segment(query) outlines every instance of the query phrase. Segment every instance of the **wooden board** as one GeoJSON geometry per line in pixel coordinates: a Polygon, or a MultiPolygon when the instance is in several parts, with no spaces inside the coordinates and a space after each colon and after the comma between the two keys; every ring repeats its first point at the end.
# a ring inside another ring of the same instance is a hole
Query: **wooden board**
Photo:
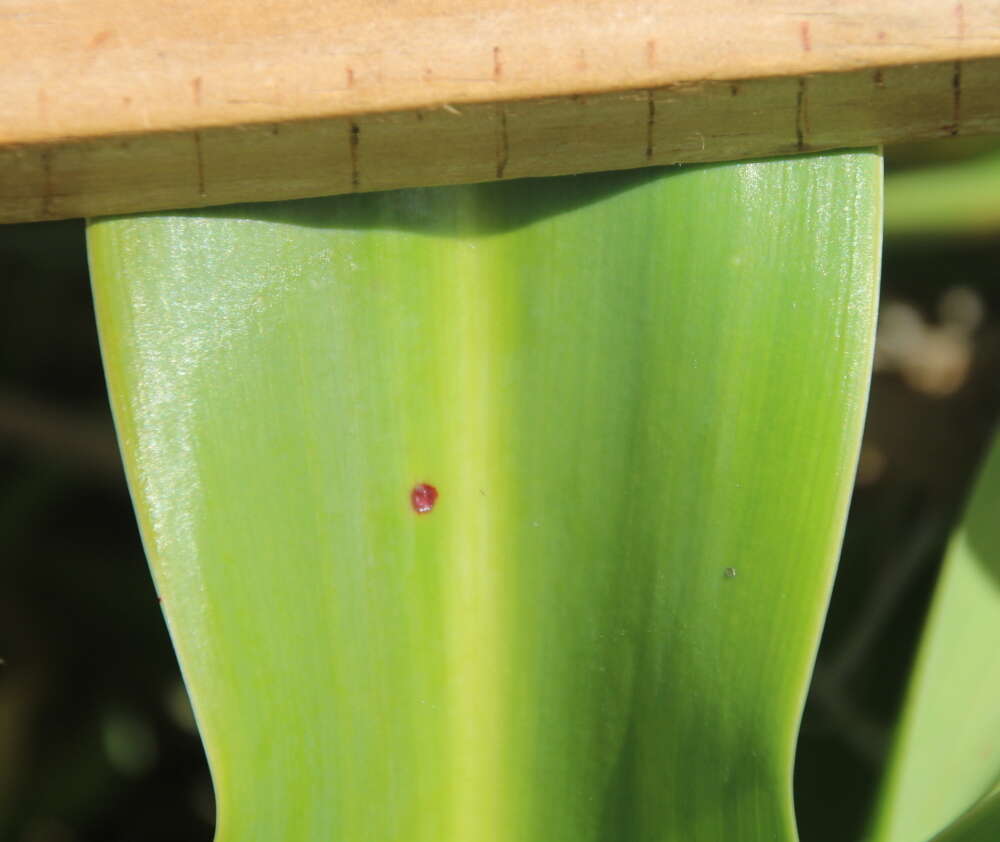
{"type": "Polygon", "coordinates": [[[1000,1],[956,3],[933,0],[804,0],[797,2],[546,0],[241,0],[8,0],[0,9],[0,221],[36,220],[424,185],[750,157],[950,135],[1000,132],[1000,1]]]}

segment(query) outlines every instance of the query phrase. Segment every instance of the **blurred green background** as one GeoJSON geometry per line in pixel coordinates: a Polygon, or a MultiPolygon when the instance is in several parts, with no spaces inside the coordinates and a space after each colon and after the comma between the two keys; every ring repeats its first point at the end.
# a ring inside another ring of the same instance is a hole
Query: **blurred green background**
{"type": "MultiPolygon", "coordinates": [[[[141,549],[117,453],[104,385],[88,284],[82,220],[0,227],[0,548],[0,842],[210,841],[213,829],[213,799],[208,771],[141,549]]],[[[944,546],[1000,411],[1000,148],[994,140],[968,139],[890,149],[887,155],[887,225],[876,368],[864,445],[839,574],[801,733],[796,774],[797,807],[803,842],[845,842],[860,838],[944,546]]]]}

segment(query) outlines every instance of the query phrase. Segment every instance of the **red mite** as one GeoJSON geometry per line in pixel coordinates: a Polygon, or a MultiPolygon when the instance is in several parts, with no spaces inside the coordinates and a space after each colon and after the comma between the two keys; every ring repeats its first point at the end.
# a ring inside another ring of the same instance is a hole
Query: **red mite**
{"type": "Polygon", "coordinates": [[[410,495],[410,498],[413,509],[419,514],[427,513],[433,510],[436,501],[438,497],[438,490],[432,485],[424,483],[420,483],[413,488],[410,495]]]}

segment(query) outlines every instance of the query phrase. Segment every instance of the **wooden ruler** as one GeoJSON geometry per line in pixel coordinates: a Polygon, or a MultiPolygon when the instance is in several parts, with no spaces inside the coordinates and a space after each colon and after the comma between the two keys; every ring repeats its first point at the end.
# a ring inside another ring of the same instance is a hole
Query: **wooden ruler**
{"type": "Polygon", "coordinates": [[[646,166],[736,159],[927,138],[1000,132],[1000,3],[941,0],[730,0],[575,0],[87,0],[6,0],[0,11],[0,222],[35,220],[646,166]]]}

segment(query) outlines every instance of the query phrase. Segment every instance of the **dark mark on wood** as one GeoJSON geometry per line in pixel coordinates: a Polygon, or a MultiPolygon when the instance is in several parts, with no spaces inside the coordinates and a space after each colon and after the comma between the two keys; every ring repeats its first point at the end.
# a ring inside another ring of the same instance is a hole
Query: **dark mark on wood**
{"type": "Polygon", "coordinates": [[[52,178],[52,149],[46,149],[41,152],[41,159],[43,174],[42,197],[42,215],[44,219],[53,215],[52,208],[53,189],[52,178]]]}
{"type": "Polygon", "coordinates": [[[648,163],[652,160],[654,152],[654,133],[656,114],[656,106],[653,90],[647,90],[647,111],[646,138],[645,159],[648,163]]]}
{"type": "Polygon", "coordinates": [[[192,96],[195,105],[200,107],[202,103],[202,77],[198,76],[191,80],[192,96]]]}
{"type": "Polygon", "coordinates": [[[202,150],[202,140],[200,132],[196,131],[193,134],[195,150],[197,177],[198,192],[200,197],[206,197],[204,165],[202,150]]]}
{"type": "Polygon", "coordinates": [[[354,88],[355,80],[353,68],[349,66],[345,67],[345,72],[346,86],[349,88],[354,88]]]}
{"type": "Polygon", "coordinates": [[[493,55],[493,81],[500,81],[503,74],[503,65],[499,46],[494,46],[492,51],[493,55]]]}
{"type": "Polygon", "coordinates": [[[351,169],[351,186],[352,190],[357,191],[360,186],[359,153],[360,129],[357,123],[352,120],[349,124],[349,150],[351,169]]]}
{"type": "Polygon", "coordinates": [[[885,31],[879,30],[877,33],[877,40],[881,42],[885,40],[887,36],[885,31]]]}
{"type": "Polygon", "coordinates": [[[812,46],[810,28],[810,24],[807,20],[800,23],[800,36],[802,47],[805,52],[811,52],[812,46]]]}
{"type": "Polygon", "coordinates": [[[955,61],[953,65],[952,84],[952,122],[949,128],[949,134],[956,137],[959,133],[959,128],[961,120],[962,67],[961,61],[955,61]]]}
{"type": "Polygon", "coordinates": [[[108,42],[112,38],[113,32],[110,30],[103,30],[95,35],[91,42],[91,48],[98,48],[108,42]]]}
{"type": "Polygon", "coordinates": [[[504,178],[506,168],[509,158],[509,141],[507,125],[507,115],[505,106],[502,104],[496,104],[496,113],[498,125],[496,151],[496,168],[495,175],[498,180],[504,178]]]}
{"type": "Polygon", "coordinates": [[[796,147],[798,151],[804,151],[806,147],[806,136],[808,128],[807,105],[807,85],[805,77],[799,77],[796,104],[796,147]]]}

